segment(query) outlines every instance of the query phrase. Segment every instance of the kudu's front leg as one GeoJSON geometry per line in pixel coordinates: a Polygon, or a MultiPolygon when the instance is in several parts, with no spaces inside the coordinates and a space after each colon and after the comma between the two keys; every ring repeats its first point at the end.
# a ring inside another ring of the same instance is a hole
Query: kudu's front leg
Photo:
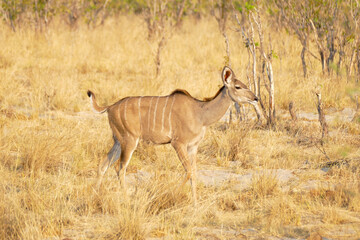
{"type": "Polygon", "coordinates": [[[197,180],[197,153],[198,145],[194,145],[196,146],[188,146],[187,150],[188,156],[189,161],[190,159],[191,169],[191,176],[190,180],[191,182],[192,190],[194,197],[194,203],[196,206],[197,200],[196,196],[197,180]]]}
{"type": "Polygon", "coordinates": [[[191,160],[188,155],[188,149],[187,145],[179,142],[172,142],[172,145],[176,151],[180,161],[185,169],[186,173],[185,177],[180,187],[183,187],[188,180],[190,179],[190,183],[191,183],[194,205],[196,205],[197,201],[196,188],[196,172],[193,171],[196,171],[196,160],[195,158],[195,163],[190,161],[191,160]]]}

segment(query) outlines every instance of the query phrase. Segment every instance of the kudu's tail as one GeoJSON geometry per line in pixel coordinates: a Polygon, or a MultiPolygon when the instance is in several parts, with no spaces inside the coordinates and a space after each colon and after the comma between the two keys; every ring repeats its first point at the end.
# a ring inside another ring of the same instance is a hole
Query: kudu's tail
{"type": "Polygon", "coordinates": [[[96,98],[94,94],[95,93],[92,93],[89,89],[87,92],[88,97],[89,95],[90,101],[90,102],[95,112],[99,113],[103,113],[109,108],[107,107],[102,107],[98,106],[96,102],[96,98]]]}

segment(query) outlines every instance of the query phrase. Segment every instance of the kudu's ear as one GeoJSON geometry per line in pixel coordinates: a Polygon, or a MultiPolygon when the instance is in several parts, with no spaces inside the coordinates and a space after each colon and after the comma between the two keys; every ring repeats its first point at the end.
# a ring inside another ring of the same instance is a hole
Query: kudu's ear
{"type": "Polygon", "coordinates": [[[229,67],[225,66],[223,69],[222,74],[222,79],[225,85],[227,85],[231,82],[234,75],[233,71],[229,67]]]}

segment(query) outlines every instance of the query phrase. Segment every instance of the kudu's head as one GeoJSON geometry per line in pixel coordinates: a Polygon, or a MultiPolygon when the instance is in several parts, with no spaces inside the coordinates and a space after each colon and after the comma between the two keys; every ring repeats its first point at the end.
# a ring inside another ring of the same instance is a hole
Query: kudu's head
{"type": "Polygon", "coordinates": [[[234,72],[229,67],[225,66],[222,72],[222,79],[224,84],[227,89],[228,94],[233,101],[239,103],[246,103],[255,104],[258,100],[258,99],[253,92],[248,89],[246,85],[236,78],[234,72]]]}

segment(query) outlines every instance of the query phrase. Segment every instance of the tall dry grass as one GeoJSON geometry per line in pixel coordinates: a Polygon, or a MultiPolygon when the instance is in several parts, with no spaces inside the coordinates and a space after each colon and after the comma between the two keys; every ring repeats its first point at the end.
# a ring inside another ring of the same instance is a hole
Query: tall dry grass
{"type": "MultiPolygon", "coordinates": [[[[220,122],[209,129],[199,150],[199,169],[225,169],[233,173],[244,174],[250,171],[281,169],[293,170],[298,180],[285,186],[272,175],[254,177],[247,189],[238,190],[233,180],[209,187],[199,182],[199,205],[195,210],[191,202],[190,185],[178,190],[184,171],[171,146],[155,146],[141,143],[130,164],[128,174],[147,173],[141,178],[127,177],[131,183],[127,193],[120,189],[115,171],[109,169],[100,192],[94,189],[97,165],[111,146],[111,133],[105,115],[96,115],[90,111],[86,90],[91,89],[96,93],[101,104],[110,104],[122,97],[134,95],[163,95],[182,87],[198,98],[214,95],[221,84],[219,73],[224,65],[225,45],[214,18],[187,19],[168,41],[161,55],[162,67],[161,75],[156,79],[154,60],[156,44],[147,40],[146,24],[137,16],[121,16],[110,20],[103,27],[88,29],[84,24],[72,31],[56,20],[43,34],[25,28],[15,33],[3,25],[0,29],[0,182],[0,239],[139,239],[154,238],[177,239],[230,238],[229,231],[240,232],[245,229],[254,229],[258,237],[274,236],[304,238],[316,230],[328,236],[331,231],[346,239],[359,237],[360,190],[359,139],[360,129],[359,124],[339,121],[329,123],[332,132],[323,146],[319,146],[320,129],[317,122],[289,122],[288,117],[280,118],[276,129],[268,130],[255,127],[252,119],[229,127],[220,122]],[[306,192],[297,186],[316,180],[319,187],[306,192]],[[328,158],[335,162],[324,175],[317,171],[329,162],[328,158]],[[350,229],[348,235],[338,229],[350,229]],[[342,160],[343,164],[337,164],[335,160],[342,160]]],[[[344,76],[333,78],[320,75],[320,64],[310,59],[310,77],[303,80],[300,58],[300,45],[293,36],[283,32],[272,35],[273,47],[279,58],[273,60],[276,89],[276,104],[280,114],[293,100],[300,111],[315,112],[313,90],[318,85],[322,86],[324,106],[341,110],[355,105],[348,96],[358,89],[358,85],[344,76]]],[[[246,79],[247,54],[238,33],[229,31],[232,68],[240,79],[246,79]]],[[[264,23],[267,33],[273,30],[264,23]]]]}

